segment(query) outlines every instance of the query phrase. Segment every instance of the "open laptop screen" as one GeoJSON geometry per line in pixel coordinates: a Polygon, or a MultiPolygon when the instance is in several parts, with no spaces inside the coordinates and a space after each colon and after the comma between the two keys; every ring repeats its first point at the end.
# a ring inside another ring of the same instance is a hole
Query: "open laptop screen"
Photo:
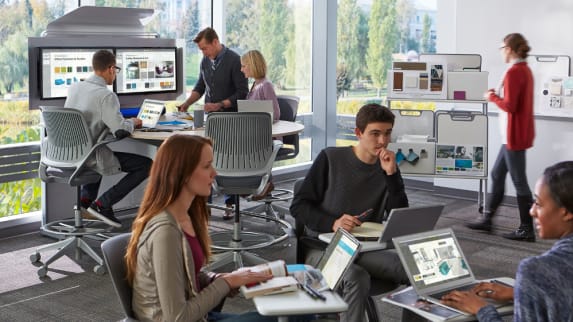
{"type": "Polygon", "coordinates": [[[438,230],[394,239],[394,243],[399,253],[405,269],[416,289],[420,292],[428,288],[434,289],[454,285],[466,279],[473,280],[473,275],[454,235],[450,228],[443,230],[438,230]]]}
{"type": "Polygon", "coordinates": [[[360,242],[353,237],[350,233],[342,229],[338,229],[320,261],[317,267],[321,272],[331,290],[335,290],[347,269],[352,263],[359,252],[360,248],[360,242]]]}
{"type": "Polygon", "coordinates": [[[153,100],[145,99],[141,106],[140,110],[137,117],[142,120],[142,128],[153,128],[156,126],[159,119],[164,108],[164,102],[162,101],[153,100]]]}

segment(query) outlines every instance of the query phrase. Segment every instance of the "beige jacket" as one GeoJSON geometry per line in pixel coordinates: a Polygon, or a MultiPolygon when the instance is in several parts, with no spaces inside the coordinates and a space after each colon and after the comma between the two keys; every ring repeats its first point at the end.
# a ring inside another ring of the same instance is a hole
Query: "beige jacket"
{"type": "Polygon", "coordinates": [[[229,285],[222,279],[216,279],[210,284],[213,275],[202,271],[198,277],[199,283],[205,286],[199,293],[195,276],[193,259],[190,247],[181,229],[173,217],[165,211],[150,220],[145,227],[138,243],[137,268],[133,284],[133,293],[132,304],[135,315],[140,321],[206,321],[205,317],[209,311],[217,305],[230,291],[229,285]]]}

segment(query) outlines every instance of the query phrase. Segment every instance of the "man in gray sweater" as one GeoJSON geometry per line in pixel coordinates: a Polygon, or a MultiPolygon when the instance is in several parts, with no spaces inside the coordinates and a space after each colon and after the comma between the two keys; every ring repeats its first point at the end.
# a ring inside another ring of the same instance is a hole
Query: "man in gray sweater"
{"type": "Polygon", "coordinates": [[[177,108],[182,111],[185,111],[205,94],[205,103],[204,108],[205,112],[215,112],[219,111],[232,112],[237,112],[237,100],[245,99],[248,93],[248,82],[241,70],[241,65],[240,56],[220,43],[218,36],[214,29],[208,27],[199,32],[194,41],[202,52],[204,56],[201,62],[199,78],[191,94],[184,103],[177,108]]]}
{"type": "MultiPolygon", "coordinates": [[[[94,142],[107,130],[116,137],[122,137],[129,136],[136,128],[141,127],[142,121],[136,118],[124,119],[120,111],[120,105],[117,95],[110,90],[106,85],[112,85],[120,68],[116,66],[116,58],[110,51],[100,50],[94,54],[92,61],[94,74],[82,82],[76,83],[69,88],[68,94],[64,107],[73,108],[81,111],[89,127],[94,142]]],[[[111,207],[122,199],[148,177],[152,160],[146,157],[130,153],[114,152],[108,147],[104,145],[99,147],[88,162],[88,166],[102,175],[111,175],[123,172],[127,173],[119,182],[96,199],[101,181],[81,186],[81,207],[93,216],[114,227],[121,228],[121,223],[115,216],[111,207]]]]}
{"type": "MultiPolygon", "coordinates": [[[[350,231],[364,221],[381,221],[385,213],[394,208],[409,207],[402,178],[398,169],[394,152],[387,149],[394,124],[394,115],[389,109],[377,104],[367,104],[360,109],[357,115],[355,133],[359,143],[355,146],[326,148],[319,153],[299,190],[294,197],[290,210],[297,222],[304,224],[304,235],[315,238],[321,233],[333,232],[340,228],[350,231]],[[356,217],[368,209],[373,209],[371,214],[361,220],[356,217]]],[[[366,301],[369,294],[371,278],[396,284],[408,284],[408,279],[397,255],[392,249],[362,253],[344,276],[342,287],[342,294],[350,309],[342,315],[342,321],[359,321],[363,319],[366,301]]]]}

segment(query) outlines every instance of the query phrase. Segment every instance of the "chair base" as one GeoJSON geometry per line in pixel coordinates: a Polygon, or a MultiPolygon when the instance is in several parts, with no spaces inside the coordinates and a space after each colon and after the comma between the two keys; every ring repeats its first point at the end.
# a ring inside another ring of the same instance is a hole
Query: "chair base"
{"type": "Polygon", "coordinates": [[[72,248],[75,249],[75,260],[80,260],[82,253],[86,254],[97,263],[92,270],[97,274],[101,275],[105,274],[106,270],[103,264],[103,260],[87,243],[83,238],[89,238],[101,241],[110,237],[104,234],[109,232],[109,228],[92,228],[88,226],[93,223],[101,223],[100,221],[94,220],[79,220],[79,225],[77,219],[69,219],[52,222],[41,227],[43,233],[53,237],[62,237],[66,238],[57,242],[37,248],[34,254],[30,255],[30,262],[35,263],[40,261],[42,252],[53,250],[58,250],[55,254],[42,263],[43,264],[37,272],[39,277],[46,277],[49,267],[49,265],[64,255],[65,250],[72,248]]]}
{"type": "Polygon", "coordinates": [[[248,213],[265,214],[267,218],[272,219],[285,219],[285,216],[290,213],[288,208],[272,204],[273,202],[284,201],[288,201],[292,199],[294,195],[292,191],[284,189],[275,189],[272,194],[263,199],[255,201],[257,202],[264,203],[262,204],[242,210],[248,213]]]}
{"type": "Polygon", "coordinates": [[[230,251],[216,255],[215,261],[212,264],[208,265],[208,269],[212,271],[216,271],[230,264],[234,264],[234,268],[237,269],[246,266],[251,266],[258,265],[269,261],[253,253],[245,251],[230,251]]]}
{"type": "Polygon", "coordinates": [[[48,265],[63,256],[65,251],[69,248],[75,248],[75,257],[77,261],[81,258],[82,252],[86,254],[98,264],[92,269],[96,274],[101,275],[105,274],[106,270],[103,264],[102,258],[84,241],[82,236],[74,236],[54,243],[37,248],[35,253],[30,256],[30,261],[33,263],[39,262],[41,258],[41,252],[57,249],[56,253],[46,260],[37,272],[38,276],[42,278],[46,276],[48,271],[48,265]]]}

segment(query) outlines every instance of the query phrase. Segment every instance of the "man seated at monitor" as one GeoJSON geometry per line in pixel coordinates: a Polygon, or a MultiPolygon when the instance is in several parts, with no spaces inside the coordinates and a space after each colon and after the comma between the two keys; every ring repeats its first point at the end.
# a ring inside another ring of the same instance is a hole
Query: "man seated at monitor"
{"type": "MultiPolygon", "coordinates": [[[[120,105],[117,95],[108,89],[106,85],[111,85],[120,69],[116,64],[116,57],[109,50],[100,50],[93,55],[92,62],[94,74],[84,81],[72,85],[69,89],[65,107],[80,110],[83,114],[91,133],[92,138],[95,142],[104,131],[108,130],[116,137],[121,138],[127,136],[133,132],[135,128],[141,127],[142,121],[136,118],[124,119],[120,111],[120,105]]],[[[97,182],[81,186],[81,206],[91,215],[114,227],[121,228],[121,222],[115,217],[112,207],[147,178],[153,160],[146,157],[130,153],[114,152],[104,144],[98,148],[88,163],[89,167],[102,175],[112,175],[121,172],[127,173],[119,182],[97,198],[101,179],[97,182]]]]}
{"type": "MultiPolygon", "coordinates": [[[[381,214],[394,208],[409,207],[403,181],[397,166],[395,153],[387,149],[394,123],[394,115],[389,109],[377,104],[367,104],[360,109],[357,115],[355,133],[359,143],[355,146],[343,147],[330,147],[321,151],[315,160],[302,185],[295,195],[290,210],[292,215],[305,226],[305,236],[316,237],[321,233],[333,232],[340,228],[350,231],[364,221],[381,221],[381,214]],[[368,209],[373,209],[372,213],[361,220],[356,217],[368,209]]],[[[349,309],[341,317],[341,321],[359,321],[363,319],[366,301],[369,295],[371,277],[392,284],[408,284],[408,278],[404,271],[397,254],[392,250],[380,250],[361,254],[345,274],[342,284],[342,296],[349,305],[349,309]]]]}

